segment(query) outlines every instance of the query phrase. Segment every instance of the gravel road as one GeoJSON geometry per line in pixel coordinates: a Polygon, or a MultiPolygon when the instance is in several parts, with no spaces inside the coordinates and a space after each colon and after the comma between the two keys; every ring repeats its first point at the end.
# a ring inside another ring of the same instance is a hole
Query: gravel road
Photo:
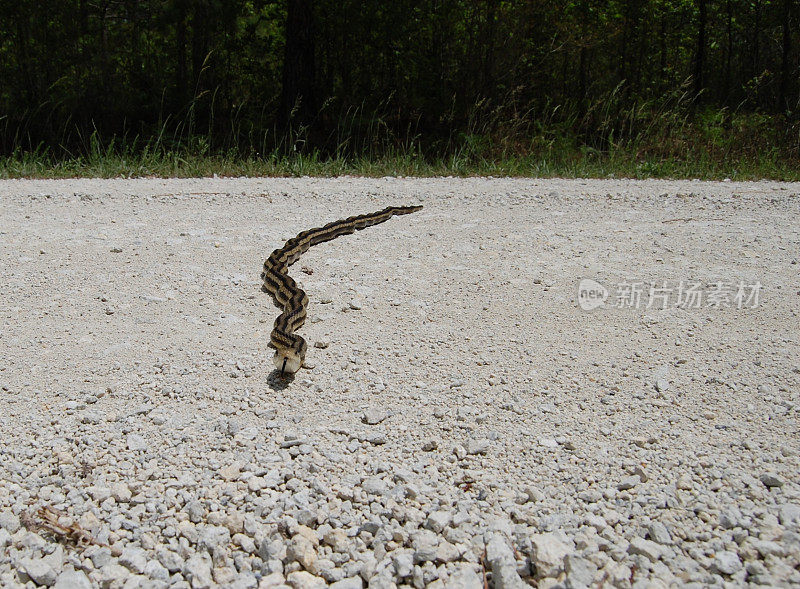
{"type": "Polygon", "coordinates": [[[0,586],[110,587],[466,587],[718,587],[800,586],[800,184],[672,181],[347,178],[0,181],[0,433],[0,586]],[[413,203],[425,209],[310,249],[290,271],[310,295],[307,368],[285,382],[273,375],[268,335],[278,311],[260,287],[261,265],[269,253],[299,232],[347,216],[413,203]]]}

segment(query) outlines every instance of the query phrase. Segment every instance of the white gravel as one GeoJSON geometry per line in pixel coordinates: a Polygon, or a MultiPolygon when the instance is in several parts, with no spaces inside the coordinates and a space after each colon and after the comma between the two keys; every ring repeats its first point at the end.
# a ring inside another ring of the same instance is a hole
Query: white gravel
{"type": "Polygon", "coordinates": [[[296,178],[292,179],[0,181],[0,352],[0,586],[115,587],[475,587],[612,587],[797,586],[800,582],[800,317],[800,184],[590,180],[296,178]],[[259,287],[260,266],[271,251],[300,231],[351,215],[420,202],[424,210],[313,248],[290,270],[310,294],[307,369],[285,383],[270,375],[269,330],[278,311],[259,287]],[[733,291],[723,305],[686,308],[650,297],[649,287],[698,281],[708,297],[715,282],[763,285],[756,308],[737,308],[733,291]],[[623,282],[644,284],[641,307],[584,309],[578,307],[578,282],[589,277],[611,290],[623,282]],[[95,542],[79,546],[42,526],[45,505],[95,542]]]}

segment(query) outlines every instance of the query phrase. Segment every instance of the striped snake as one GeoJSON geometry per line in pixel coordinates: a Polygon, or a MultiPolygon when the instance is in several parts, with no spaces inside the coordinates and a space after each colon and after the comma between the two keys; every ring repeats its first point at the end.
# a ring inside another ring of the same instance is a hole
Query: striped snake
{"type": "Polygon", "coordinates": [[[262,290],[271,294],[276,305],[284,310],[276,319],[270,338],[270,347],[275,348],[274,365],[282,373],[296,373],[303,364],[307,349],[307,343],[302,337],[294,333],[303,326],[307,313],[308,296],[288,274],[288,268],[300,258],[310,247],[388,220],[393,216],[411,213],[420,210],[423,206],[408,206],[404,207],[390,207],[374,213],[350,217],[346,219],[332,222],[322,227],[304,231],[286,242],[283,247],[274,251],[265,262],[261,276],[263,280],[262,290]]]}

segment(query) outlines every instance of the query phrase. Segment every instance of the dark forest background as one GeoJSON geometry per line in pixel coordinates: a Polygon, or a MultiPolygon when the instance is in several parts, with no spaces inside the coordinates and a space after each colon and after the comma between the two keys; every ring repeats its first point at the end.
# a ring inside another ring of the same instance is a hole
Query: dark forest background
{"type": "Polygon", "coordinates": [[[491,158],[517,157],[560,149],[583,155],[625,148],[633,158],[758,158],[769,152],[790,161],[800,156],[800,45],[797,0],[736,0],[420,1],[283,0],[0,0],[0,156],[32,152],[55,158],[79,157],[94,150],[173,150],[204,154],[232,153],[248,158],[310,152],[320,157],[382,157],[392,153],[491,158]]]}

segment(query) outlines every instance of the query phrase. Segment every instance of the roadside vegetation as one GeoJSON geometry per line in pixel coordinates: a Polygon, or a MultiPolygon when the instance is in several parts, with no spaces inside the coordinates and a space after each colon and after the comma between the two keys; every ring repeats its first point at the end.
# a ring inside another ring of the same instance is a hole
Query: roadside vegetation
{"type": "Polygon", "coordinates": [[[0,177],[276,175],[454,175],[800,179],[800,15],[794,0],[725,0],[640,0],[599,4],[586,0],[563,2],[408,2],[368,5],[357,2],[290,0],[275,2],[153,0],[38,2],[23,0],[10,4],[0,27],[0,177]]]}

